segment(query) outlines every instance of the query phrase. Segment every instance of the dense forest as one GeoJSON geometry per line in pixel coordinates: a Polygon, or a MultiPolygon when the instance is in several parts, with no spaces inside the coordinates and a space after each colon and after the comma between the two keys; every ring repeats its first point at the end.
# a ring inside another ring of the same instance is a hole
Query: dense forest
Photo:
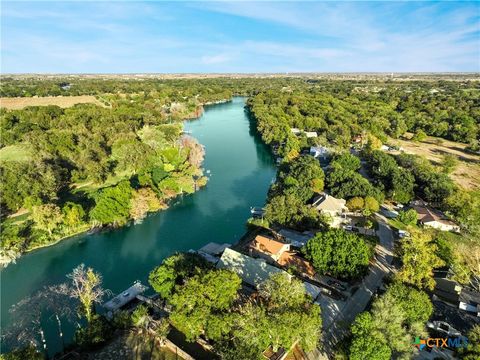
{"type": "MultiPolygon", "coordinates": [[[[383,203],[407,203],[419,197],[462,225],[460,234],[418,227],[416,211],[403,210],[390,226],[408,230],[412,236],[399,240],[395,253],[399,263],[397,272],[388,282],[385,293],[375,298],[368,311],[359,314],[351,327],[351,335],[341,349],[350,359],[406,357],[412,352],[411,337],[424,335],[424,325],[434,310],[428,294],[434,287],[433,270],[448,265],[458,282],[480,288],[478,265],[480,250],[480,191],[463,189],[449,175],[456,162],[447,156],[441,164],[433,163],[424,157],[403,152],[390,153],[380,146],[409,132],[418,144],[427,135],[467,144],[466,152],[478,153],[480,134],[480,88],[478,82],[456,81],[311,80],[307,78],[241,79],[138,80],[73,78],[29,79],[5,78],[0,91],[2,96],[14,97],[95,95],[103,105],[79,104],[66,109],[55,106],[27,107],[20,110],[0,109],[0,165],[2,225],[1,245],[4,261],[14,259],[23,252],[93,228],[121,226],[132,220],[139,221],[148,213],[167,207],[170,199],[181,193],[192,193],[207,182],[202,172],[203,146],[183,132],[182,121],[199,116],[204,104],[227,100],[234,95],[249,96],[246,109],[265,142],[270,146],[280,162],[276,181],[270,188],[263,218],[251,220],[251,225],[272,228],[283,226],[298,230],[321,230],[300,251],[319,274],[329,274],[343,280],[355,280],[366,273],[374,253],[375,239],[340,229],[329,229],[330,219],[310,206],[312,199],[324,191],[346,200],[347,208],[362,215],[364,228],[375,227],[375,214],[383,203]],[[326,164],[308,154],[308,147],[327,146],[329,153],[326,164]],[[316,132],[318,136],[308,137],[302,131],[316,132]]],[[[188,341],[203,339],[211,343],[213,352],[223,358],[259,358],[265,349],[288,348],[298,340],[305,351],[313,350],[319,343],[321,323],[320,308],[308,298],[300,281],[283,276],[272,276],[253,296],[245,296],[239,276],[226,270],[217,270],[195,254],[187,253],[170,256],[150,272],[149,283],[170,308],[168,322],[154,323],[158,333],[168,332],[168,323],[184,334],[188,341]]],[[[75,341],[80,348],[90,348],[110,339],[114,327],[142,329],[151,309],[141,306],[130,315],[121,313],[111,323],[91,312],[93,300],[80,306],[87,325],[76,331],[75,341]]],[[[101,283],[101,276],[81,267],[80,271],[101,283]]]]}
{"type": "Polygon", "coordinates": [[[286,216],[284,223],[301,229],[314,223],[320,228],[325,222],[305,206],[308,196],[325,188],[335,196],[381,202],[385,199],[404,202],[416,195],[427,199],[462,223],[472,234],[478,231],[479,193],[459,189],[448,176],[426,160],[409,155],[394,157],[376,152],[380,145],[411,131],[420,137],[424,133],[467,143],[471,151],[478,151],[480,108],[479,82],[437,80],[431,81],[347,80],[284,78],[139,79],[107,78],[27,78],[3,77],[0,95],[11,97],[95,95],[103,105],[81,104],[65,109],[55,106],[29,107],[18,110],[0,109],[1,148],[0,169],[2,200],[2,249],[6,258],[14,258],[21,252],[100,225],[121,225],[132,219],[141,219],[147,212],[164,208],[171,197],[183,192],[191,192],[206,182],[201,173],[202,147],[182,132],[181,120],[198,116],[203,104],[229,99],[233,95],[249,95],[248,108],[265,142],[287,161],[292,160],[309,145],[325,144],[340,153],[348,148],[356,137],[366,144],[363,156],[373,179],[372,183],[358,173],[360,165],[339,156],[325,172],[311,164],[296,164],[283,189],[279,187],[271,189],[267,214],[274,223],[286,216]],[[318,137],[312,138],[292,133],[291,128],[318,132],[318,137]],[[374,173],[377,162],[388,166],[384,173],[374,173]],[[303,186],[309,175],[314,177],[314,186],[303,186]]]}
{"type": "MultiPolygon", "coordinates": [[[[3,261],[14,259],[22,252],[95,227],[123,225],[130,220],[141,220],[148,212],[166,208],[169,199],[180,193],[191,193],[205,184],[206,180],[202,173],[203,147],[183,132],[182,120],[199,116],[205,103],[229,99],[232,93],[229,89],[215,87],[163,84],[156,90],[135,94],[103,94],[104,106],[81,104],[65,109],[56,106],[30,107],[19,110],[0,109],[2,155],[0,168],[2,224],[1,242],[3,261]]],[[[96,83],[96,91],[104,91],[100,84],[96,83]]],[[[130,91],[139,90],[133,82],[130,91]]]]}
{"type": "MultiPolygon", "coordinates": [[[[399,257],[407,259],[413,249],[424,248],[433,250],[435,256],[442,260],[425,265],[430,272],[426,277],[430,280],[432,268],[447,265],[454,269],[457,280],[463,283],[474,282],[473,287],[479,286],[480,273],[477,266],[480,252],[480,190],[465,190],[451,178],[450,173],[457,161],[447,154],[441,163],[433,163],[424,157],[399,151],[392,153],[381,149],[382,145],[409,132],[415,133],[412,141],[420,144],[426,134],[469,144],[465,151],[477,152],[480,135],[480,94],[477,83],[446,82],[368,83],[316,81],[299,86],[283,87],[281,91],[267,90],[250,97],[247,106],[265,142],[271,146],[281,163],[276,183],[271,187],[267,201],[265,219],[250,221],[254,224],[267,227],[279,225],[294,228],[301,231],[314,228],[323,229],[329,222],[308,206],[315,194],[325,190],[333,196],[345,199],[350,210],[362,212],[368,223],[374,221],[372,216],[384,201],[406,204],[415,199],[422,199],[441,211],[461,225],[462,233],[458,234],[424,229],[412,238],[415,244],[400,250],[399,257]],[[329,150],[328,162],[321,168],[319,162],[307,154],[309,146],[324,146],[329,150]],[[308,137],[300,131],[315,131],[318,136],[308,137]],[[301,130],[295,133],[292,129],[301,130]]],[[[412,221],[408,221],[409,213],[400,213],[400,227],[410,229],[413,234],[418,230],[416,212],[412,221]]]]}

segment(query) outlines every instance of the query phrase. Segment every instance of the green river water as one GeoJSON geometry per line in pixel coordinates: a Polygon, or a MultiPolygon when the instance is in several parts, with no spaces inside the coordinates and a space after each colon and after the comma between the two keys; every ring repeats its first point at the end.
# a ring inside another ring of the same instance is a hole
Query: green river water
{"type": "MultiPolygon", "coordinates": [[[[107,232],[80,236],[63,241],[53,246],[37,250],[22,257],[14,264],[1,271],[1,325],[4,330],[16,320],[8,313],[11,306],[47,285],[65,282],[66,274],[82,262],[103,274],[104,287],[117,293],[127,288],[136,280],[140,280],[146,285],[149,271],[174,252],[199,248],[209,242],[235,242],[244,234],[250,206],[260,206],[264,204],[268,188],[275,175],[274,161],[268,149],[262,142],[244,111],[244,98],[236,97],[231,102],[208,106],[204,114],[199,119],[187,122],[185,128],[206,147],[204,167],[210,179],[206,187],[191,195],[178,197],[169,209],[149,216],[142,223],[107,232]]],[[[42,322],[50,355],[62,348],[55,319],[45,315],[42,322]]],[[[62,325],[66,340],[72,337],[74,326],[65,321],[62,325]]]]}

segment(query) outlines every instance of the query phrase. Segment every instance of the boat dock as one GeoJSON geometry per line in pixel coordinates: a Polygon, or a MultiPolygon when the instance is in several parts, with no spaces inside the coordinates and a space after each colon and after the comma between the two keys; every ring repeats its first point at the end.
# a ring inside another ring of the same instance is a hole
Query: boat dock
{"type": "Polygon", "coordinates": [[[139,282],[141,281],[136,281],[133,285],[107,302],[102,305],[108,312],[113,314],[121,308],[126,305],[139,296],[144,293],[147,287],[139,282]]]}

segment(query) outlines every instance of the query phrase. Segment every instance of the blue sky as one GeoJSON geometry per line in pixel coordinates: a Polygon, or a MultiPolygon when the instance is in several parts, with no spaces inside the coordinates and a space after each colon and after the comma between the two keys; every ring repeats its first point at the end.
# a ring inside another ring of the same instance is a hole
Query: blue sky
{"type": "Polygon", "coordinates": [[[117,73],[148,72],[172,73],[195,72],[372,72],[480,71],[480,2],[216,2],[38,2],[14,2],[2,1],[1,10],[1,73],[117,73]]]}

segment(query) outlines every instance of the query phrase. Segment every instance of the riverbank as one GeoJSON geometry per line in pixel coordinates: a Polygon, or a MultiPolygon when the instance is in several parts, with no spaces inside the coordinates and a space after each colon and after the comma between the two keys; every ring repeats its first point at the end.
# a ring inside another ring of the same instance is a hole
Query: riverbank
{"type": "MultiPolygon", "coordinates": [[[[183,194],[196,192],[206,185],[208,179],[204,174],[202,166],[205,153],[204,146],[198,142],[195,138],[183,135],[178,140],[178,145],[182,148],[188,149],[190,155],[193,151],[195,156],[189,156],[188,161],[195,170],[192,176],[193,182],[192,189],[185,191],[183,187],[177,193],[165,192],[163,197],[156,199],[160,204],[153,211],[148,209],[142,209],[140,216],[136,216],[130,215],[126,222],[119,225],[116,223],[110,224],[80,223],[77,228],[73,228],[67,229],[60,227],[49,234],[47,233],[38,239],[27,239],[22,247],[3,247],[0,251],[0,268],[5,268],[10,264],[15,262],[23,255],[41,249],[53,246],[64,240],[77,236],[96,233],[102,231],[110,231],[141,222],[146,215],[167,209],[172,201],[183,194]]],[[[18,222],[15,217],[8,218],[11,227],[16,223],[20,224],[26,221],[31,221],[31,215],[27,210],[17,213],[22,217],[22,221],[18,222]]],[[[204,109],[200,104],[201,114],[191,119],[187,116],[181,121],[194,120],[198,119],[202,116],[204,109]]],[[[116,183],[111,184],[105,188],[115,185],[124,180],[128,181],[132,179],[123,177],[118,179],[116,183]]],[[[225,103],[232,100],[224,99],[215,103],[225,103]]],[[[4,229],[8,225],[4,221],[3,225],[4,229]]],[[[204,105],[210,105],[209,102],[204,105]]]]}
{"type": "MultiPolygon", "coordinates": [[[[47,287],[64,282],[72,269],[82,263],[102,274],[104,284],[114,293],[119,294],[137,280],[147,284],[149,272],[166,258],[177,252],[185,252],[191,249],[199,249],[211,241],[235,242],[245,234],[245,224],[250,215],[249,207],[263,205],[270,184],[276,173],[274,161],[269,150],[254,131],[253,125],[244,112],[245,99],[237,97],[229,102],[207,107],[199,121],[185,121],[185,130],[205,146],[206,154],[202,166],[209,177],[208,185],[191,195],[182,195],[171,200],[168,210],[150,214],[137,226],[125,226],[112,231],[103,231],[90,235],[80,235],[28,254],[1,271],[1,327],[6,331],[19,324],[26,324],[24,329],[32,326],[33,321],[23,321],[19,314],[10,312],[11,308],[26,298],[34,296],[47,287]]],[[[44,316],[34,323],[42,325],[50,355],[62,350],[55,317],[44,316]]],[[[64,340],[67,344],[73,337],[76,327],[74,323],[61,318],[64,340]]],[[[5,350],[18,342],[5,344],[5,350]]]]}

